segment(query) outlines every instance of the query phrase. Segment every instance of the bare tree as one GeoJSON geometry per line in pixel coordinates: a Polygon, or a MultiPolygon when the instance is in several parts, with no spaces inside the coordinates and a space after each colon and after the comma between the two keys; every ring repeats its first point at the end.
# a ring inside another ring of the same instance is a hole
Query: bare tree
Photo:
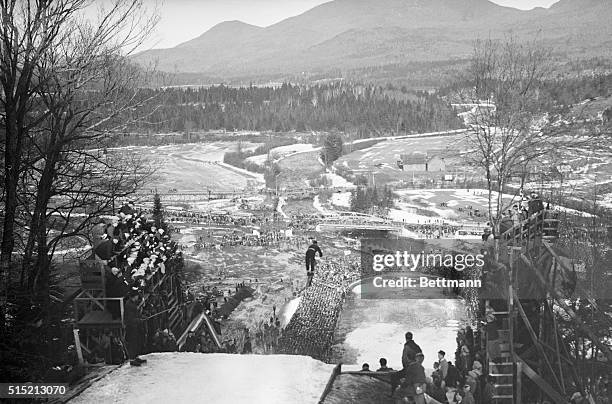
{"type": "Polygon", "coordinates": [[[1,124],[7,128],[4,140],[5,177],[4,182],[5,209],[1,254],[4,276],[10,266],[16,238],[22,242],[20,250],[23,254],[22,279],[26,277],[31,290],[48,297],[47,288],[52,254],[60,240],[83,231],[95,216],[111,210],[112,200],[134,191],[150,173],[138,159],[106,155],[100,151],[107,146],[110,138],[136,115],[134,111],[145,101],[138,91],[144,71],[131,65],[126,57],[142,43],[157,22],[157,17],[148,13],[143,0],[113,0],[107,8],[99,8],[96,20],[83,19],[82,14],[85,7],[94,7],[87,1],[77,0],[41,1],[2,1],[0,6],[4,23],[0,35],[3,43],[1,65],[3,90],[1,124]],[[52,198],[57,202],[54,210],[48,210],[52,198]]]}
{"type": "Polygon", "coordinates": [[[540,95],[540,86],[548,77],[551,70],[550,50],[539,45],[537,41],[526,43],[518,43],[511,37],[504,42],[491,40],[477,41],[468,78],[474,87],[463,96],[464,101],[474,107],[468,118],[469,129],[466,136],[469,150],[468,159],[470,164],[484,173],[488,194],[488,216],[497,236],[500,232],[500,224],[503,214],[514,202],[519,193],[516,188],[510,201],[504,200],[503,195],[513,180],[519,179],[519,187],[525,183],[531,167],[544,164],[551,164],[556,150],[587,143],[586,136],[580,139],[568,135],[569,127],[550,111],[549,102],[540,95]]]}
{"type": "MultiPolygon", "coordinates": [[[[18,186],[22,169],[24,152],[28,147],[28,134],[40,121],[45,112],[33,113],[37,108],[37,98],[35,93],[39,86],[38,67],[50,50],[62,40],[63,32],[61,28],[86,2],[79,0],[71,0],[27,2],[12,0],[1,0],[0,5],[0,18],[2,22],[0,29],[0,126],[3,131],[2,143],[3,167],[3,193],[4,211],[2,227],[2,241],[0,245],[0,296],[4,301],[0,303],[0,308],[4,306],[15,239],[14,235],[16,216],[18,205],[18,186]]],[[[5,317],[0,312],[0,324],[5,317]]]]}

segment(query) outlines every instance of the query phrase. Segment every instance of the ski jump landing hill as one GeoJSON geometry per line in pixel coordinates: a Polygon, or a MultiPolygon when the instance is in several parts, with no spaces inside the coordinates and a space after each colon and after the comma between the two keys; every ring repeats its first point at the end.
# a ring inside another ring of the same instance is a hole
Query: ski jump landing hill
{"type": "Polygon", "coordinates": [[[81,392],[67,401],[71,403],[157,403],[198,403],[235,404],[244,403],[291,404],[318,403],[334,370],[334,365],[329,365],[306,356],[288,355],[251,355],[180,353],[154,353],[143,356],[148,362],[140,367],[133,367],[128,364],[118,367],[94,382],[81,392]]]}

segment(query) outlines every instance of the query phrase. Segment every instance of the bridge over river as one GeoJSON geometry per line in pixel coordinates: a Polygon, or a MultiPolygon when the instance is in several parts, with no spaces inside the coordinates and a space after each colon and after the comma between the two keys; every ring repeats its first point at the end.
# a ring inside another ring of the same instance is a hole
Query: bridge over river
{"type": "Polygon", "coordinates": [[[337,213],[327,215],[320,220],[317,226],[317,231],[332,231],[355,230],[368,230],[391,231],[401,231],[403,228],[402,224],[388,219],[376,216],[353,212],[339,212],[337,213]]]}

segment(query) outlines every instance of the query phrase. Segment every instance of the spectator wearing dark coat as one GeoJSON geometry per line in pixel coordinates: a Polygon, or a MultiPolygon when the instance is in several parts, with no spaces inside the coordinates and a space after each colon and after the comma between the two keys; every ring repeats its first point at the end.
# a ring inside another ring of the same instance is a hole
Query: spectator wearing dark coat
{"type": "Polygon", "coordinates": [[[424,396],[426,389],[426,377],[424,368],[422,364],[424,360],[424,355],[420,352],[415,355],[415,361],[409,364],[406,370],[406,384],[408,385],[409,397],[412,395],[417,403],[426,403],[424,396]]]}
{"type": "Polygon", "coordinates": [[[113,242],[109,239],[107,235],[102,235],[103,240],[95,247],[94,252],[97,258],[104,261],[107,261],[111,259],[113,255],[113,242]]]}
{"type": "Polygon", "coordinates": [[[315,257],[317,252],[321,258],[323,255],[321,250],[318,245],[316,240],[313,240],[312,244],[308,248],[305,255],[305,260],[307,275],[307,287],[311,285],[314,274],[316,262],[315,257]]]}
{"type": "Polygon", "coordinates": [[[544,208],[543,202],[540,197],[536,194],[532,194],[531,199],[528,203],[528,210],[529,216],[530,216],[543,210],[544,208]]]}
{"type": "MultiPolygon", "coordinates": [[[[128,286],[122,278],[120,268],[114,267],[109,270],[105,268],[105,293],[107,298],[123,298],[127,296],[129,291],[128,286]]],[[[120,305],[120,301],[110,301],[106,308],[111,312],[113,319],[117,319],[121,318],[120,305]]]]}
{"type": "Polygon", "coordinates": [[[376,370],[378,371],[376,372],[389,372],[393,371],[393,369],[387,366],[387,360],[384,358],[380,358],[379,362],[380,364],[380,368],[376,370]]]}
{"type": "Polygon", "coordinates": [[[404,369],[407,369],[409,364],[415,361],[417,353],[422,353],[420,346],[413,341],[413,335],[410,331],[405,334],[406,343],[405,341],[402,357],[402,364],[404,369]]]}
{"type": "Polygon", "coordinates": [[[139,295],[137,291],[132,290],[129,295],[129,299],[126,301],[124,316],[128,357],[132,366],[139,366],[146,361],[138,357],[138,356],[142,351],[141,325],[143,320],[141,318],[138,306],[139,295]]]}
{"type": "Polygon", "coordinates": [[[126,215],[134,215],[136,212],[134,208],[134,203],[130,201],[122,206],[119,211],[119,213],[126,215]]]}
{"type": "Polygon", "coordinates": [[[447,399],[445,390],[442,386],[442,381],[439,377],[433,378],[432,384],[428,386],[427,394],[437,401],[441,403],[446,403],[447,399]]]}

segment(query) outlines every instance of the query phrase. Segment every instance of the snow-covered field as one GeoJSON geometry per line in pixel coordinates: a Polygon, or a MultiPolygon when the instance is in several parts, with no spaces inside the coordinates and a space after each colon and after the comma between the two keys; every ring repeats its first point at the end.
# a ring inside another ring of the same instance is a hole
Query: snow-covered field
{"type": "Polygon", "coordinates": [[[242,403],[291,404],[300,404],[317,403],[331,374],[334,365],[326,364],[308,357],[288,355],[247,355],[180,353],[155,353],[144,356],[148,362],[140,367],[132,367],[127,363],[96,382],[70,403],[127,403],[131,404],[170,403],[179,404],[190,403],[238,404],[242,403]]]}
{"type": "MultiPolygon", "coordinates": [[[[411,152],[427,152],[433,150],[438,150],[441,154],[456,155],[458,150],[464,148],[463,140],[465,136],[462,131],[451,131],[445,132],[426,134],[420,134],[386,138],[377,138],[380,142],[370,147],[352,152],[342,156],[335,162],[334,166],[341,166],[355,170],[371,170],[377,173],[382,168],[389,170],[396,175],[403,174],[408,175],[408,173],[401,170],[395,165],[398,158],[402,153],[411,152]]],[[[360,141],[356,141],[355,144],[365,141],[373,139],[365,139],[360,141]]]]}
{"type": "Polygon", "coordinates": [[[344,178],[339,175],[332,173],[326,173],[325,176],[330,182],[331,180],[331,185],[334,187],[347,188],[356,188],[356,185],[351,182],[348,181],[344,178]]]}
{"type": "MultiPolygon", "coordinates": [[[[175,189],[182,191],[202,191],[209,189],[220,191],[233,191],[247,188],[256,189],[264,183],[262,175],[223,164],[224,153],[236,150],[239,142],[213,142],[211,143],[202,143],[173,145],[154,147],[129,147],[114,149],[112,153],[137,154],[144,158],[156,171],[153,178],[147,187],[158,190],[162,193],[175,189]]],[[[258,144],[246,142],[242,144],[244,149],[252,149],[258,144]]]]}
{"type": "Polygon", "coordinates": [[[408,135],[393,136],[383,137],[379,137],[360,139],[353,141],[352,144],[357,144],[374,140],[397,140],[414,138],[431,137],[436,137],[441,135],[454,134],[460,134],[465,132],[464,128],[457,130],[453,130],[437,132],[424,133],[408,135]]]}
{"type": "MultiPolygon", "coordinates": [[[[270,156],[273,161],[277,162],[282,159],[296,154],[310,152],[320,149],[311,144],[296,143],[298,144],[293,144],[284,146],[280,146],[275,148],[270,149],[270,156]]],[[[249,157],[245,160],[260,165],[264,165],[268,157],[267,153],[266,154],[258,155],[249,157]]]]}
{"type": "Polygon", "coordinates": [[[390,209],[389,213],[389,217],[394,221],[401,222],[408,224],[436,224],[451,223],[451,221],[438,218],[434,218],[427,216],[423,215],[419,215],[409,210],[397,209],[390,209]]]}
{"type": "MultiPolygon", "coordinates": [[[[235,200],[229,199],[218,199],[220,200],[203,201],[193,204],[193,207],[199,210],[208,211],[212,211],[216,210],[223,211],[236,211],[240,210],[240,202],[235,200]]],[[[251,206],[257,206],[263,204],[265,200],[265,195],[254,195],[247,197],[241,199],[251,206]]],[[[242,214],[246,214],[245,211],[241,211],[242,214]]]]}
{"type": "MultiPolygon", "coordinates": [[[[486,190],[450,189],[405,189],[394,191],[400,198],[395,204],[395,208],[389,209],[389,218],[394,221],[409,224],[445,224],[463,226],[471,224],[477,225],[485,223],[488,209],[488,202],[486,190]],[[474,210],[480,210],[481,215],[478,219],[474,217],[469,217],[465,214],[469,205],[474,210]],[[463,213],[458,213],[458,208],[465,208],[463,213]],[[445,203],[445,207],[440,206],[441,201],[445,203]]],[[[332,206],[345,208],[350,206],[350,192],[333,193],[330,200],[332,206]]],[[[565,207],[553,205],[552,209],[561,212],[584,217],[591,217],[590,214],[565,207]]],[[[335,213],[321,204],[317,196],[314,201],[313,206],[320,212],[327,215],[335,213]]],[[[508,194],[503,194],[504,207],[508,207],[518,202],[518,198],[508,194]]],[[[609,194],[601,203],[612,207],[612,194],[609,194]]],[[[491,206],[495,209],[495,201],[491,206]]],[[[408,233],[404,236],[411,237],[408,233]]]]}
{"type": "MultiPolygon", "coordinates": [[[[486,190],[446,189],[410,189],[395,191],[400,197],[400,201],[395,204],[399,209],[392,210],[391,215],[394,220],[403,220],[407,223],[427,223],[427,219],[434,219],[431,217],[423,216],[414,213],[416,208],[420,208],[428,210],[447,222],[450,223],[457,219],[457,214],[454,208],[465,207],[469,205],[485,214],[488,209],[488,196],[486,190]],[[439,207],[439,202],[445,202],[448,208],[439,207]]],[[[551,208],[558,211],[590,218],[590,214],[554,204],[551,208]]],[[[504,208],[509,208],[512,204],[519,202],[519,197],[508,194],[502,194],[504,208]]],[[[494,211],[497,205],[496,200],[497,192],[492,194],[493,200],[492,207],[494,211]]]]}
{"type": "Polygon", "coordinates": [[[340,193],[335,193],[332,195],[331,202],[334,206],[345,207],[347,208],[350,207],[350,203],[351,193],[349,192],[338,192],[340,193]]]}

